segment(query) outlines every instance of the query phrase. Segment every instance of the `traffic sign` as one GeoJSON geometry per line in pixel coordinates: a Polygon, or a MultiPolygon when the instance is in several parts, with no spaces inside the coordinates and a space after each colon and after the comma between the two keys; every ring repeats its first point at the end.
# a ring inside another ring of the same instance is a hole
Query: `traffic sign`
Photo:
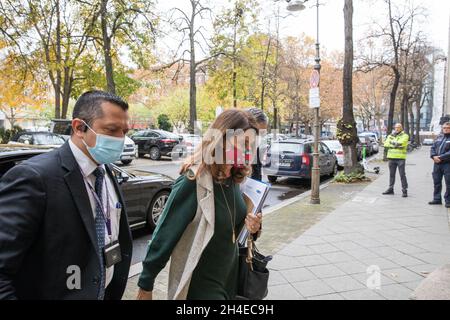
{"type": "Polygon", "coordinates": [[[321,101],[320,98],[320,90],[317,86],[316,88],[312,88],[310,89],[309,98],[309,105],[311,109],[320,108],[321,101]]]}
{"type": "Polygon", "coordinates": [[[310,87],[313,88],[318,88],[320,81],[320,74],[317,70],[313,70],[313,71],[310,78],[310,87]]]}

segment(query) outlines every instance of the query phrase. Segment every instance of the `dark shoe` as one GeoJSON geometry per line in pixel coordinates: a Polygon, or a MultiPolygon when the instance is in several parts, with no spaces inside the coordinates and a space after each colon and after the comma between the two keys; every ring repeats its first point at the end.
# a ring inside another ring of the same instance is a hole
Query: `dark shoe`
{"type": "Polygon", "coordinates": [[[441,201],[434,200],[430,202],[427,204],[432,205],[442,205],[442,201],[441,201]]]}
{"type": "Polygon", "coordinates": [[[449,203],[445,205],[446,208],[450,208],[450,203],[449,203]]]}
{"type": "Polygon", "coordinates": [[[387,189],[387,191],[382,194],[384,195],[394,195],[394,190],[389,189],[388,191],[387,189]]]}
{"type": "Polygon", "coordinates": [[[407,198],[408,197],[408,193],[405,191],[404,191],[402,196],[403,198],[407,198]]]}

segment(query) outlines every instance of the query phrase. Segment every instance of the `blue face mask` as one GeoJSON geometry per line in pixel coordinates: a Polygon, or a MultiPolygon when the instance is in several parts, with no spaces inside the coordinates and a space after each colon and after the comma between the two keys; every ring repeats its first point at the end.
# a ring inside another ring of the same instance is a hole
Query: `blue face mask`
{"type": "Polygon", "coordinates": [[[125,138],[119,138],[113,137],[106,135],[98,134],[91,128],[85,123],[90,130],[96,134],[96,145],[93,147],[89,147],[83,139],[83,141],[88,151],[94,160],[99,164],[109,164],[119,160],[124,148],[125,138]]]}

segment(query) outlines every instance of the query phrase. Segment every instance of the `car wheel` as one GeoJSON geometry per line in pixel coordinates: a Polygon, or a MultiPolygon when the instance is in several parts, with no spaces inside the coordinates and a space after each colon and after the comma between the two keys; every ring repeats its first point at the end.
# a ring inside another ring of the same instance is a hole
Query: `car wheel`
{"type": "Polygon", "coordinates": [[[131,164],[133,160],[123,160],[121,161],[123,165],[127,165],[131,164]]]}
{"type": "Polygon", "coordinates": [[[153,160],[159,160],[161,157],[161,153],[158,147],[155,146],[150,149],[150,158],[153,160]]]}
{"type": "Polygon", "coordinates": [[[275,176],[268,176],[268,179],[270,183],[276,183],[277,179],[277,177],[275,176]]]}
{"type": "Polygon", "coordinates": [[[169,191],[163,191],[159,193],[153,198],[148,210],[147,215],[147,226],[153,230],[156,226],[161,215],[163,211],[170,193],[169,191]]]}

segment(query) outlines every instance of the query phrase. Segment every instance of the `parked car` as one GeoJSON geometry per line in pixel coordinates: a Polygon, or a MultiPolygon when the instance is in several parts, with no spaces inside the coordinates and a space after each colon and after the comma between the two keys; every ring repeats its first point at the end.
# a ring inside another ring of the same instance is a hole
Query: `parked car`
{"type": "Polygon", "coordinates": [[[434,140],[429,138],[425,139],[424,138],[422,145],[427,146],[432,146],[434,144],[434,140]]]}
{"type": "Polygon", "coordinates": [[[339,168],[340,169],[344,167],[344,152],[343,148],[341,144],[338,140],[326,140],[322,141],[336,156],[339,168]]]}
{"type": "MultiPolygon", "coordinates": [[[[125,170],[114,165],[111,165],[116,179],[120,185],[121,190],[123,194],[129,220],[130,228],[134,230],[146,226],[154,229],[162,212],[171,190],[173,179],[167,176],[161,174],[139,170],[125,170]]],[[[50,149],[17,146],[4,145],[0,147],[0,179],[9,170],[23,161],[52,150],[50,149]]]]}
{"type": "Polygon", "coordinates": [[[364,132],[359,134],[359,136],[363,137],[367,137],[370,139],[372,146],[372,154],[375,153],[375,154],[378,153],[380,148],[378,135],[377,133],[367,132],[364,132]]]}
{"type": "Polygon", "coordinates": [[[174,151],[181,156],[182,156],[184,152],[181,145],[183,138],[178,135],[167,131],[159,130],[146,130],[135,133],[131,138],[136,144],[138,148],[138,156],[142,157],[147,154],[149,154],[152,160],[159,160],[163,156],[167,156],[171,157],[174,151]]]}
{"type": "MultiPolygon", "coordinates": [[[[268,178],[271,183],[275,183],[278,177],[285,177],[305,179],[311,179],[311,171],[313,163],[313,141],[309,140],[292,139],[273,143],[268,151],[266,160],[263,169],[264,173],[268,175],[268,178]]],[[[337,174],[338,165],[336,157],[324,143],[319,143],[319,150],[320,154],[319,159],[321,177],[327,175],[333,176],[337,174]]]]}
{"type": "Polygon", "coordinates": [[[202,137],[198,135],[190,134],[183,134],[179,135],[183,138],[182,148],[183,146],[183,152],[188,155],[192,155],[196,147],[201,143],[202,139],[202,137]]]}
{"type": "Polygon", "coordinates": [[[22,144],[42,146],[47,146],[55,148],[59,147],[65,143],[65,140],[60,136],[50,132],[26,132],[24,131],[14,135],[8,143],[11,144],[22,144]]]}
{"type": "Polygon", "coordinates": [[[131,164],[134,159],[138,157],[137,147],[133,140],[127,136],[125,136],[125,140],[124,149],[120,157],[120,161],[125,165],[127,165],[131,164]]]}
{"type": "Polygon", "coordinates": [[[333,140],[335,139],[335,135],[330,131],[322,131],[321,134],[321,140],[333,140]]]}
{"type": "Polygon", "coordinates": [[[372,142],[369,137],[365,136],[359,136],[360,145],[361,153],[361,160],[362,158],[362,149],[365,148],[366,150],[366,158],[374,153],[373,148],[372,142]]]}
{"type": "Polygon", "coordinates": [[[379,134],[375,132],[362,132],[357,135],[362,136],[368,136],[373,138],[378,141],[379,139],[379,134]]]}

